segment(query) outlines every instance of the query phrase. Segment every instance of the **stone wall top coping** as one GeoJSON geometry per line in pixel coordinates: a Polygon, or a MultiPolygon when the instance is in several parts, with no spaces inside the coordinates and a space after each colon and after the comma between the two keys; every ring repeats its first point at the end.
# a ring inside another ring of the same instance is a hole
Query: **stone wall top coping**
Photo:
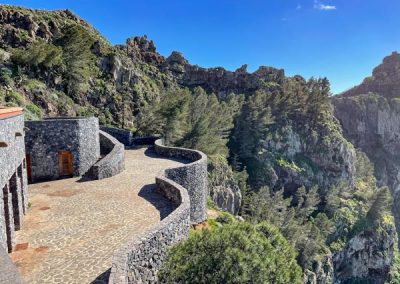
{"type": "Polygon", "coordinates": [[[42,119],[46,121],[57,120],[83,120],[95,118],[96,117],[92,116],[90,117],[50,117],[44,118],[42,119]]]}
{"type": "Polygon", "coordinates": [[[202,152],[197,150],[179,147],[167,146],[163,145],[164,141],[161,137],[161,139],[158,139],[154,142],[155,146],[168,150],[175,150],[188,153],[193,153],[197,155],[198,155],[198,159],[194,160],[189,163],[185,164],[181,166],[175,167],[173,169],[181,168],[189,166],[193,164],[198,163],[202,161],[207,161],[207,155],[202,152]]]}

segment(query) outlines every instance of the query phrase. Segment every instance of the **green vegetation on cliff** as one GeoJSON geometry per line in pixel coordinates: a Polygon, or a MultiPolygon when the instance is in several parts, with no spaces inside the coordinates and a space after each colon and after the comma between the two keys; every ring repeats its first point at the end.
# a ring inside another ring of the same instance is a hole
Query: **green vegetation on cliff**
{"type": "Polygon", "coordinates": [[[386,188],[378,189],[373,168],[367,157],[343,137],[341,126],[333,115],[329,98],[329,83],[327,78],[306,80],[299,76],[286,77],[283,70],[263,66],[253,73],[248,73],[245,65],[233,72],[218,68],[203,68],[189,64],[182,54],[174,51],[167,59],[160,55],[152,42],[146,36],[130,38],[124,45],[111,46],[93,27],[69,11],[43,11],[0,5],[0,105],[24,106],[27,119],[57,116],[97,116],[101,124],[116,126],[132,130],[137,135],[162,135],[169,144],[201,150],[209,156],[210,193],[218,206],[235,214],[239,212],[251,225],[246,223],[226,226],[192,236],[189,241],[173,250],[161,275],[166,282],[172,282],[176,279],[194,280],[197,273],[205,273],[209,282],[220,280],[219,275],[234,283],[252,282],[253,279],[276,283],[299,282],[300,264],[304,278],[326,283],[333,279],[334,270],[333,255],[341,252],[352,239],[368,230],[379,233],[391,219],[389,194],[386,188]],[[193,256],[197,267],[187,266],[186,260],[193,256]],[[285,251],[286,255],[279,251],[279,245],[285,251]],[[242,270],[233,271],[238,264],[242,270]],[[268,264],[280,265],[263,268],[268,264]],[[250,245],[246,238],[255,241],[250,245]]]}

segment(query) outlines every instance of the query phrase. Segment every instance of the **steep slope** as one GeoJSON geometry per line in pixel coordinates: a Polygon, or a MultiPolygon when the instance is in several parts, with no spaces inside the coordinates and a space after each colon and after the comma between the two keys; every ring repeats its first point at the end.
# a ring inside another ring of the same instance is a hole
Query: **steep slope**
{"type": "Polygon", "coordinates": [[[168,89],[177,87],[172,78],[160,73],[158,69],[146,63],[154,59],[152,55],[155,51],[154,45],[145,36],[128,39],[125,46],[112,46],[89,24],[68,10],[64,11],[49,11],[33,10],[19,7],[0,5],[0,76],[2,88],[0,94],[0,103],[6,103],[10,105],[21,105],[25,107],[29,117],[35,118],[39,116],[76,115],[95,114],[103,124],[124,124],[129,127],[133,127],[133,115],[137,114],[140,108],[159,99],[161,94],[168,89]]]}
{"type": "Polygon", "coordinates": [[[395,52],[384,59],[382,64],[375,68],[372,76],[365,79],[362,84],[338,96],[332,98],[335,114],[343,126],[344,134],[355,146],[360,148],[365,151],[375,166],[375,174],[380,185],[388,185],[392,192],[394,197],[394,211],[396,218],[397,227],[400,228],[400,208],[399,204],[400,198],[400,92],[400,54],[395,52]]]}
{"type": "MultiPolygon", "coordinates": [[[[369,161],[360,162],[363,156],[342,136],[342,129],[329,104],[329,83],[327,79],[305,79],[300,76],[287,77],[283,70],[264,66],[249,74],[245,65],[232,72],[220,67],[204,68],[191,64],[177,51],[166,58],[158,53],[154,43],[145,36],[129,38],[124,45],[111,46],[92,26],[69,11],[40,11],[0,4],[0,104],[24,106],[28,120],[46,116],[60,116],[94,115],[99,117],[100,123],[128,128],[140,134],[161,134],[167,137],[178,137],[177,142],[186,145],[210,144],[222,146],[223,150],[214,154],[221,157],[222,163],[210,163],[210,185],[214,200],[222,208],[236,214],[239,210],[241,198],[239,184],[254,192],[269,186],[268,193],[273,194],[283,188],[286,203],[295,225],[285,237],[292,238],[293,244],[299,251],[299,261],[303,267],[308,283],[325,283],[335,277],[333,267],[341,267],[346,251],[352,249],[350,241],[354,234],[363,238],[366,234],[356,228],[373,206],[377,190],[374,179],[368,175],[369,161]],[[304,243],[299,242],[293,232],[301,232],[304,243]],[[332,251],[343,253],[338,256],[332,260],[332,251]],[[329,199],[339,200],[338,204],[329,205],[329,199]],[[225,161],[229,151],[230,165],[225,161]],[[229,139],[229,150],[225,145],[229,139]],[[328,205],[333,209],[330,215],[328,205]],[[334,234],[331,240],[326,236],[334,234]],[[334,249],[327,246],[334,243],[334,249]]],[[[393,251],[392,237],[383,241],[374,226],[367,231],[386,244],[380,251],[374,246],[366,247],[364,255],[379,253],[384,255],[363,263],[354,263],[355,271],[362,265],[364,272],[374,268],[375,262],[383,264],[375,278],[381,280],[386,278],[393,251]]],[[[367,278],[372,275],[365,273],[353,277],[367,278]]],[[[387,235],[393,236],[388,224],[387,235]]],[[[278,208],[278,215],[282,215],[282,208],[278,208]]],[[[346,126],[346,135],[352,139],[346,126]]],[[[374,217],[380,220],[387,215],[374,217]]],[[[350,276],[343,273],[345,281],[350,276]]]]}
{"type": "MultiPolygon", "coordinates": [[[[365,79],[360,85],[332,98],[335,116],[339,119],[343,128],[343,135],[357,147],[363,150],[374,164],[374,173],[380,186],[388,185],[393,195],[393,211],[397,232],[399,232],[400,224],[400,139],[400,54],[394,52],[389,56],[383,59],[383,63],[374,69],[372,76],[365,79]]],[[[366,256],[373,255],[370,250],[380,250],[391,245],[396,238],[388,229],[379,242],[375,239],[377,234],[359,234],[348,246],[347,253],[342,253],[336,256],[338,265],[337,269],[341,269],[339,263],[349,264],[349,260],[354,258],[353,253],[357,252],[357,259],[361,258],[364,263],[370,262],[373,273],[383,272],[382,259],[378,260],[366,256]],[[354,246],[359,247],[355,251],[354,246]]],[[[363,271],[357,266],[358,260],[350,265],[356,271],[363,271]]],[[[393,262],[393,256],[383,261],[388,264],[393,262]]]]}

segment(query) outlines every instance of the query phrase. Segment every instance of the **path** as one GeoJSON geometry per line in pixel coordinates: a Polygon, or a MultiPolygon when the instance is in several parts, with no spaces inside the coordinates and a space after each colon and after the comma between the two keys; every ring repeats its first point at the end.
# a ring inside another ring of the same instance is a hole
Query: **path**
{"type": "Polygon", "coordinates": [[[73,178],[35,184],[29,186],[29,201],[31,206],[26,216],[21,230],[17,232],[16,242],[17,246],[11,257],[18,267],[27,283],[38,283],[42,284],[53,283],[106,283],[113,254],[115,250],[134,236],[143,232],[158,222],[173,209],[169,202],[154,192],[154,177],[162,169],[179,165],[179,162],[147,155],[143,149],[125,151],[125,160],[126,170],[118,175],[104,180],[80,182],[78,178],[73,178]]]}

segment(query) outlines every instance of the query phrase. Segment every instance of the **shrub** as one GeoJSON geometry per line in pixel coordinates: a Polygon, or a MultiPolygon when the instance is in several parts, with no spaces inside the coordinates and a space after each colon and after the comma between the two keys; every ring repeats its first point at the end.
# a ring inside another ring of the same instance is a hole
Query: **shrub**
{"type": "Polygon", "coordinates": [[[159,274],[160,283],[278,283],[302,283],[301,270],[295,259],[296,255],[294,250],[280,233],[277,228],[267,223],[262,223],[255,225],[243,222],[236,223],[220,227],[213,230],[203,230],[190,236],[188,240],[172,248],[169,252],[159,274]]]}

